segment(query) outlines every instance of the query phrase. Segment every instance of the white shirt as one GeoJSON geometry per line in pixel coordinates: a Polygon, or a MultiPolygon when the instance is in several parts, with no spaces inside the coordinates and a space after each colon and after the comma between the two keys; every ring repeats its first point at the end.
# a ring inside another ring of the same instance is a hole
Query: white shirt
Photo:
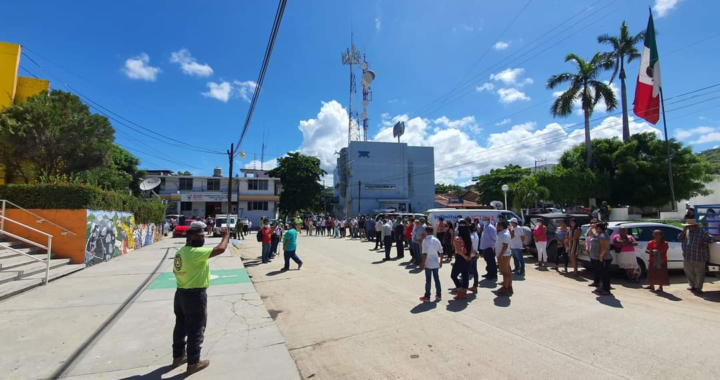
{"type": "Polygon", "coordinates": [[[497,233],[497,238],[495,246],[495,251],[496,257],[500,257],[501,252],[502,254],[503,244],[507,244],[508,246],[504,255],[502,256],[511,256],[512,254],[509,246],[511,241],[511,238],[508,230],[506,229],[497,233]]]}
{"type": "Polygon", "coordinates": [[[471,255],[471,257],[477,256],[480,239],[477,233],[473,231],[470,235],[472,243],[472,247],[473,249],[471,255]]]}
{"type": "Polygon", "coordinates": [[[519,225],[511,230],[514,232],[514,237],[511,238],[511,243],[510,241],[509,249],[523,249],[523,241],[522,241],[524,234],[524,229],[520,226],[519,225]]]}
{"type": "Polygon", "coordinates": [[[440,264],[440,256],[443,252],[442,246],[439,240],[433,235],[429,235],[423,240],[422,247],[422,253],[427,255],[425,261],[425,269],[438,269],[440,264]]]}

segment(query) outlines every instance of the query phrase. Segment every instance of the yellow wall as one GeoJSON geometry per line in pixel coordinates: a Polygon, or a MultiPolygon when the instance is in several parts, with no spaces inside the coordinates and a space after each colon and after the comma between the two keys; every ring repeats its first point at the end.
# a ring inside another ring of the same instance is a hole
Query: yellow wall
{"type": "Polygon", "coordinates": [[[17,75],[20,59],[20,45],[3,42],[0,42],[0,110],[8,107],[13,104],[13,100],[16,94],[17,80],[17,75]]]}
{"type": "Polygon", "coordinates": [[[22,103],[30,97],[38,94],[44,91],[48,91],[50,86],[50,82],[46,80],[32,78],[22,77],[17,77],[17,85],[15,97],[14,102],[16,104],[22,103]]]}

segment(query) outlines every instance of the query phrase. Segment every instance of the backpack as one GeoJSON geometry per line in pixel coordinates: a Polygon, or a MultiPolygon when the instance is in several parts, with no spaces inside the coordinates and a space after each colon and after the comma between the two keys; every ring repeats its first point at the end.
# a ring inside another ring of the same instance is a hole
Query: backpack
{"type": "Polygon", "coordinates": [[[256,235],[257,242],[262,242],[263,238],[262,237],[262,229],[260,229],[256,235]]]}

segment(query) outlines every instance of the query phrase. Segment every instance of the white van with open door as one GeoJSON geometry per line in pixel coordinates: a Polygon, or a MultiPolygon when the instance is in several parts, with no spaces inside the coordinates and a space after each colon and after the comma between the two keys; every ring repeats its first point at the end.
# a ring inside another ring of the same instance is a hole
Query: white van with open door
{"type": "Polygon", "coordinates": [[[428,220],[433,228],[435,229],[440,219],[451,222],[455,225],[459,219],[463,219],[467,217],[481,219],[484,217],[489,217],[493,222],[497,222],[501,215],[505,221],[509,221],[512,217],[517,219],[522,226],[524,224],[522,218],[513,212],[508,210],[482,209],[466,209],[444,208],[438,208],[436,209],[431,209],[427,211],[428,216],[428,220]]]}

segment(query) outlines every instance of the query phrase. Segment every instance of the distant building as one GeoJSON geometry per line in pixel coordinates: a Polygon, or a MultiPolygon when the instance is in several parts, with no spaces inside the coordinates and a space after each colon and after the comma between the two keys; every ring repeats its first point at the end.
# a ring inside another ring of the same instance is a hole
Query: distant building
{"type": "Polygon", "coordinates": [[[435,207],[434,194],[435,187],[434,176],[434,147],[416,147],[401,143],[358,141],[352,141],[347,148],[341,149],[334,174],[334,196],[337,201],[334,212],[338,215],[354,216],[360,214],[371,214],[374,210],[391,209],[402,212],[422,212],[435,207]]]}
{"type": "Polygon", "coordinates": [[[435,194],[435,208],[446,208],[469,209],[489,209],[490,207],[484,206],[472,201],[465,200],[464,198],[460,197],[453,196],[452,194],[435,194]]]}
{"type": "MultiPolygon", "coordinates": [[[[217,167],[213,176],[175,176],[171,170],[147,170],[147,178],[152,177],[160,178],[161,184],[154,190],[163,199],[168,201],[169,205],[167,210],[167,214],[180,214],[189,217],[196,216],[205,217],[220,214],[227,214],[228,206],[228,178],[222,176],[221,170],[217,167]]],[[[231,213],[236,213],[241,217],[247,217],[255,221],[264,216],[275,218],[277,214],[277,207],[281,190],[280,179],[269,177],[264,170],[242,169],[245,177],[234,177],[232,196],[235,202],[231,209],[231,213]]]]}

